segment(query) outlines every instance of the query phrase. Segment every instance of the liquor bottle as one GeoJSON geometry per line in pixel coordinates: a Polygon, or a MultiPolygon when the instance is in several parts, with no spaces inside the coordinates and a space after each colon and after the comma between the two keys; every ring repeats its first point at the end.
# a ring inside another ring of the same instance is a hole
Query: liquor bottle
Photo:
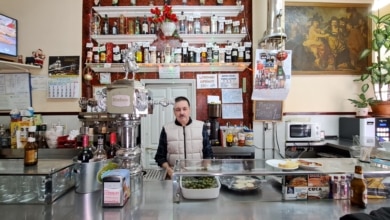
{"type": "Polygon", "coordinates": [[[41,148],[49,148],[47,141],[46,134],[47,129],[47,125],[46,124],[42,124],[40,130],[40,132],[38,142],[38,147],[41,148]]]}
{"type": "Polygon", "coordinates": [[[218,26],[217,30],[218,34],[224,34],[225,32],[225,24],[226,20],[225,22],[225,17],[218,17],[218,26]]]}
{"type": "Polygon", "coordinates": [[[125,18],[123,14],[121,14],[119,18],[119,34],[125,34],[125,18]]]}
{"type": "Polygon", "coordinates": [[[185,34],[186,32],[186,16],[185,16],[183,11],[181,11],[181,15],[179,17],[179,33],[181,34],[185,34]]]}
{"type": "Polygon", "coordinates": [[[107,150],[107,158],[110,159],[115,157],[116,156],[116,152],[120,147],[117,143],[117,137],[116,132],[111,132],[110,135],[110,144],[108,149],[107,150]]]}
{"type": "Polygon", "coordinates": [[[192,16],[187,16],[187,33],[190,34],[194,34],[194,17],[192,16]]]}
{"type": "Polygon", "coordinates": [[[201,28],[200,17],[198,16],[194,16],[194,34],[200,34],[202,33],[201,28]]]}
{"type": "Polygon", "coordinates": [[[183,42],[182,44],[181,51],[182,51],[181,56],[181,62],[183,63],[187,63],[189,62],[188,51],[188,44],[187,42],[183,42]]]}
{"type": "Polygon", "coordinates": [[[332,188],[332,193],[333,193],[332,195],[333,199],[340,199],[340,183],[338,177],[339,176],[335,176],[333,177],[332,188]]]}
{"type": "Polygon", "coordinates": [[[107,155],[105,150],[104,149],[104,138],[102,134],[99,134],[97,138],[97,148],[95,152],[93,154],[93,160],[96,161],[106,160],[107,159],[107,155]]]}
{"type": "Polygon", "coordinates": [[[217,34],[217,28],[218,28],[217,24],[217,20],[218,20],[216,16],[215,15],[214,13],[213,16],[211,18],[211,34],[217,34]]]}
{"type": "Polygon", "coordinates": [[[277,74],[278,86],[279,84],[278,88],[284,88],[285,86],[285,78],[286,78],[284,70],[283,71],[283,67],[280,63],[277,67],[277,74]]]}
{"type": "Polygon", "coordinates": [[[237,43],[233,43],[231,55],[232,62],[238,62],[238,47],[237,43]]]}
{"type": "Polygon", "coordinates": [[[99,47],[97,46],[95,47],[93,47],[93,61],[94,63],[98,63],[100,62],[99,47]]]}
{"type": "Polygon", "coordinates": [[[99,46],[99,62],[102,63],[106,63],[106,48],[105,44],[103,44],[99,46]]]}
{"type": "Polygon", "coordinates": [[[28,136],[26,145],[24,147],[24,166],[33,166],[37,164],[38,162],[38,146],[36,142],[35,136],[36,126],[31,126],[27,129],[29,129],[29,134],[28,136]]]}
{"type": "Polygon", "coordinates": [[[118,6],[119,4],[119,0],[112,0],[112,6],[118,6]]]}
{"type": "Polygon", "coordinates": [[[245,47],[241,45],[241,46],[238,47],[238,53],[237,62],[244,62],[244,59],[245,47]]]}
{"type": "Polygon", "coordinates": [[[226,139],[226,145],[229,147],[233,146],[234,138],[234,136],[231,129],[229,127],[227,132],[226,139]]]}
{"type": "Polygon", "coordinates": [[[121,63],[121,57],[120,48],[117,44],[113,49],[113,62],[116,63],[121,63]]]}
{"type": "Polygon", "coordinates": [[[102,33],[105,35],[108,35],[109,33],[109,23],[107,14],[105,14],[104,24],[103,25],[103,29],[102,33]]]}
{"type": "Polygon", "coordinates": [[[149,26],[148,21],[146,15],[144,15],[144,18],[142,24],[142,34],[149,34],[149,26]]]}
{"type": "Polygon", "coordinates": [[[223,5],[224,3],[224,1],[222,0],[217,0],[217,5],[223,5]]]}
{"type": "Polygon", "coordinates": [[[151,34],[155,34],[156,32],[156,24],[153,22],[150,23],[150,27],[149,30],[150,28],[149,33],[151,34]]]}
{"type": "Polygon", "coordinates": [[[92,42],[88,42],[87,44],[86,42],[86,51],[87,49],[86,58],[86,63],[92,63],[93,59],[93,44],[92,42]]]}
{"type": "Polygon", "coordinates": [[[115,20],[112,27],[112,29],[111,33],[114,35],[117,35],[118,33],[118,24],[115,20]]]}
{"type": "Polygon", "coordinates": [[[361,208],[366,208],[367,206],[367,185],[364,179],[362,168],[361,166],[357,165],[355,167],[355,171],[353,179],[351,181],[351,188],[350,201],[351,205],[360,207],[361,208]]]}
{"type": "Polygon", "coordinates": [[[247,31],[244,18],[242,18],[241,23],[241,28],[240,33],[243,34],[247,34],[247,31]]]}
{"type": "Polygon", "coordinates": [[[232,25],[233,25],[233,29],[232,33],[235,34],[239,34],[240,32],[240,21],[234,21],[232,25]]]}
{"type": "Polygon", "coordinates": [[[88,163],[93,157],[93,153],[89,146],[89,137],[86,133],[83,137],[82,145],[83,147],[79,154],[78,155],[78,162],[83,163],[88,163]]]}
{"type": "Polygon", "coordinates": [[[251,42],[245,42],[244,45],[245,49],[244,60],[246,62],[251,62],[251,42]]]}
{"type": "Polygon", "coordinates": [[[139,35],[141,30],[140,25],[139,17],[136,17],[135,23],[134,26],[134,34],[138,35],[138,33],[139,35]]]}
{"type": "Polygon", "coordinates": [[[348,199],[348,190],[349,190],[346,180],[346,178],[343,174],[340,178],[340,199],[348,199]]]}
{"type": "Polygon", "coordinates": [[[130,5],[132,6],[136,6],[137,3],[136,0],[130,0],[130,5]]]}

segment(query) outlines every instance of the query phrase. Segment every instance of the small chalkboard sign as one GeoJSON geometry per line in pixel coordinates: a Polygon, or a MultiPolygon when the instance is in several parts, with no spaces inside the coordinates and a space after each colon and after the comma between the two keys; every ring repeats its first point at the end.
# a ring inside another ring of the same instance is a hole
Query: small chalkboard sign
{"type": "Polygon", "coordinates": [[[254,120],[257,121],[280,121],[282,120],[283,108],[283,101],[254,101],[254,120]]]}

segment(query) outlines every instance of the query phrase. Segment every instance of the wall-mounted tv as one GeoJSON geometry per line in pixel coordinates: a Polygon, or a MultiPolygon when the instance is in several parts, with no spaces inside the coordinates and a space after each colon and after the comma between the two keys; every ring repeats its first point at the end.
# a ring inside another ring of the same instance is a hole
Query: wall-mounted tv
{"type": "Polygon", "coordinates": [[[18,24],[17,19],[10,17],[0,13],[0,60],[15,61],[17,60],[18,52],[18,24]]]}

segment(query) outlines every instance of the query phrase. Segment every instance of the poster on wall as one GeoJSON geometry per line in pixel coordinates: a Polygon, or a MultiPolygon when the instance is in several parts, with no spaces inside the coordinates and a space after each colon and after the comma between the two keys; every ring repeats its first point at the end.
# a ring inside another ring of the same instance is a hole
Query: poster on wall
{"type": "Polygon", "coordinates": [[[292,50],[273,50],[257,49],[256,52],[256,61],[254,66],[253,79],[253,87],[252,100],[285,100],[289,92],[291,85],[291,66],[292,50]]]}
{"type": "Polygon", "coordinates": [[[237,73],[224,73],[222,74],[218,74],[218,83],[219,83],[218,87],[221,88],[239,88],[239,74],[237,73]]]}
{"type": "Polygon", "coordinates": [[[197,89],[204,89],[217,88],[217,75],[215,74],[197,74],[197,89]]]}
{"type": "Polygon", "coordinates": [[[80,58],[79,56],[49,56],[48,79],[48,87],[47,98],[80,98],[80,84],[81,86],[80,77],[80,72],[79,68],[80,58]]]}

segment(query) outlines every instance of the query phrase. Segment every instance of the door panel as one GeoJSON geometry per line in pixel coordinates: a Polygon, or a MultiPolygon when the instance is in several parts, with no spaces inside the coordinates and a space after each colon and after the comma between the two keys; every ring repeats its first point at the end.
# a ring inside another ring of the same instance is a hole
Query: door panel
{"type": "MultiPolygon", "coordinates": [[[[141,119],[141,141],[143,164],[144,168],[152,168],[157,166],[154,162],[154,155],[158,146],[160,133],[163,125],[174,120],[173,107],[171,104],[166,107],[158,104],[153,106],[153,114],[146,116],[141,119]]],[[[151,98],[155,102],[167,99],[168,100],[173,103],[176,96],[186,96],[190,101],[192,107],[196,106],[196,98],[195,87],[196,85],[194,80],[179,80],[173,83],[172,80],[164,81],[166,80],[144,80],[145,87],[149,90],[151,98]]],[[[193,108],[191,116],[192,118],[196,118],[196,110],[193,108]]]]}

